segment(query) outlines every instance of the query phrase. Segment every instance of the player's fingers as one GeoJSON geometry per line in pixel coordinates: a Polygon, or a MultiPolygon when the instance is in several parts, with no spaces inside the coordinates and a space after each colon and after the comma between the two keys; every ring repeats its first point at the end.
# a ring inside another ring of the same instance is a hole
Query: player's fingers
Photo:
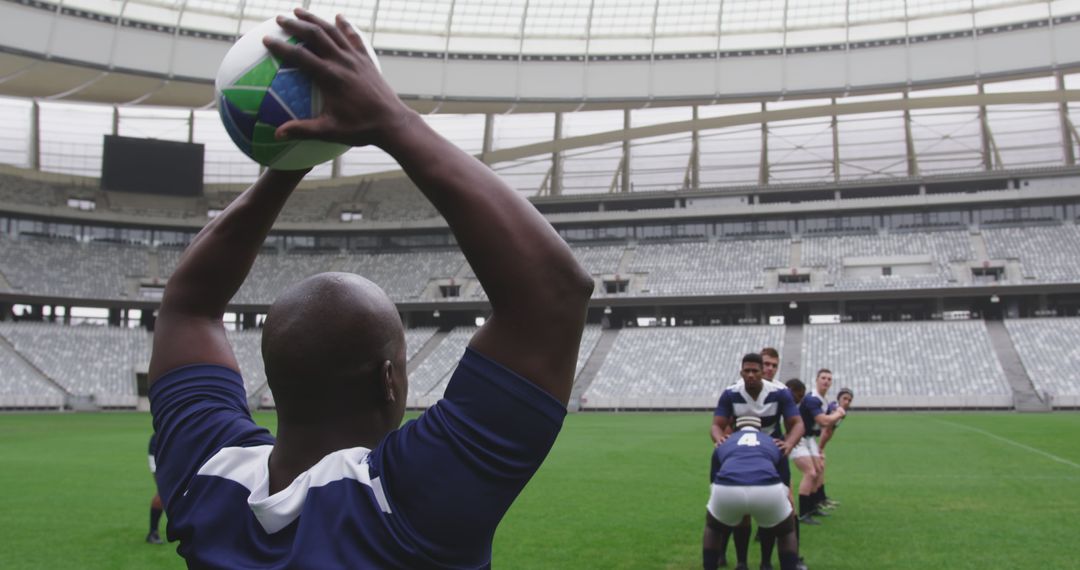
{"type": "Polygon", "coordinates": [[[288,121],[277,128],[275,132],[275,138],[279,140],[330,139],[336,134],[333,132],[329,123],[324,117],[321,116],[313,119],[297,120],[288,121]]]}
{"type": "Polygon", "coordinates": [[[315,24],[304,20],[289,18],[282,16],[278,16],[276,21],[283,30],[299,40],[315,53],[325,57],[330,57],[341,48],[330,38],[322,28],[315,24]]]}
{"type": "Polygon", "coordinates": [[[345,38],[354,49],[370,57],[359,35],[342,14],[338,14],[335,19],[335,24],[345,38]]]}
{"type": "Polygon", "coordinates": [[[299,19],[312,24],[320,28],[337,46],[343,50],[349,49],[349,44],[339,29],[328,22],[310,12],[307,11],[302,8],[297,8],[293,11],[299,19]]]}
{"type": "Polygon", "coordinates": [[[298,68],[315,77],[324,77],[329,73],[326,62],[310,51],[302,46],[288,43],[275,38],[266,37],[262,40],[266,48],[275,56],[287,64],[298,68]]]}

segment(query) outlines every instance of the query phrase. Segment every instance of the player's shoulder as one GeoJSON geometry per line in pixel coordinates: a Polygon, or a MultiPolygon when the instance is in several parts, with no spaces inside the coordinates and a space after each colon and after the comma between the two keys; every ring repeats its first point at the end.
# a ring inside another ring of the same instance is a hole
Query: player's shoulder
{"type": "Polygon", "coordinates": [[[739,396],[743,386],[742,380],[736,382],[725,387],[721,394],[722,399],[724,397],[731,398],[739,396]]]}
{"type": "Polygon", "coordinates": [[[790,397],[791,393],[787,386],[777,381],[767,381],[763,383],[763,388],[766,392],[768,397],[775,399],[782,398],[786,396],[790,397]]]}

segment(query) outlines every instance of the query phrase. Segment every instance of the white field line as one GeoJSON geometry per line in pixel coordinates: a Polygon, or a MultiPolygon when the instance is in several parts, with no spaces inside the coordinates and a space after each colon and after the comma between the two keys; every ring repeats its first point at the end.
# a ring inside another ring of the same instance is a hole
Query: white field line
{"type": "Polygon", "coordinates": [[[936,421],[958,427],[975,432],[1042,456],[1052,460],[1080,470],[1080,464],[1068,460],[1058,456],[1027,445],[995,434],[978,428],[945,420],[935,419],[936,421]]]}

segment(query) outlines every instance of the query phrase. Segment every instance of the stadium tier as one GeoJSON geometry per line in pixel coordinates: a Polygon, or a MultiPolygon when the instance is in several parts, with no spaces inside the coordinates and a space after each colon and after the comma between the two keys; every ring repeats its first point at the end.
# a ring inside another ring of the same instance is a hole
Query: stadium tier
{"type": "Polygon", "coordinates": [[[632,408],[698,408],[714,406],[721,391],[738,380],[739,363],[742,355],[770,345],[783,352],[783,327],[748,326],[744,327],[691,327],[622,329],[599,371],[582,398],[582,408],[589,409],[632,408]]]}
{"type": "Polygon", "coordinates": [[[145,330],[108,327],[73,327],[39,323],[0,323],[0,334],[32,365],[72,396],[93,396],[96,405],[103,407],[134,407],[136,403],[136,373],[145,371],[149,361],[150,335],[145,330]]]}
{"type": "MultiPolygon", "coordinates": [[[[1014,397],[984,321],[857,323],[803,326],[803,346],[785,346],[785,326],[673,327],[626,328],[618,331],[609,350],[593,355],[601,335],[601,326],[589,325],[584,330],[575,372],[584,387],[581,409],[700,409],[714,406],[720,390],[738,380],[739,358],[766,345],[801,353],[801,378],[809,384],[820,367],[834,372],[834,391],[843,386],[854,388],[859,408],[1009,408],[1014,397]],[[597,358],[594,378],[582,373],[588,361],[597,358]]],[[[0,408],[63,407],[66,397],[89,397],[100,407],[135,407],[137,374],[147,371],[152,336],[141,329],[0,322],[0,408]]],[[[1007,330],[1037,391],[1052,394],[1054,406],[1080,406],[1080,355],[1073,340],[1080,334],[1080,318],[1006,320],[1007,330]]],[[[457,327],[444,334],[431,327],[406,329],[407,357],[411,369],[408,406],[423,408],[436,402],[477,327],[457,327]]],[[[273,406],[273,399],[266,385],[258,330],[228,331],[252,405],[273,406]]],[[[781,369],[779,378],[787,379],[799,373],[781,369]]]]}
{"type": "Polygon", "coordinates": [[[1080,282],[1080,232],[1075,224],[1043,226],[1015,227],[985,229],[981,232],[986,241],[987,253],[992,258],[1018,261],[1023,279],[1032,282],[1071,283],[1080,282]]]}
{"type": "Polygon", "coordinates": [[[1050,395],[1055,406],[1080,406],[1080,346],[1076,343],[1080,335],[1080,319],[1072,318],[1009,320],[1005,322],[1025,368],[1037,389],[1050,395]]]}
{"type": "MultiPolygon", "coordinates": [[[[930,231],[820,237],[646,243],[629,242],[619,245],[573,245],[574,253],[599,283],[622,282],[621,288],[597,287],[595,297],[646,297],[701,296],[800,291],[855,291],[952,288],[985,285],[984,277],[972,273],[991,263],[1002,271],[991,283],[1010,285],[1080,283],[1080,229],[1070,224],[984,229],[975,234],[965,231],[930,231]],[[806,276],[806,281],[793,283],[783,278],[792,271],[806,276]],[[984,240],[985,256],[975,253],[984,240]]],[[[160,287],[171,274],[183,250],[176,247],[76,240],[25,233],[16,236],[0,234],[0,287],[21,295],[71,299],[138,300],[142,284],[160,287]]],[[[283,289],[305,277],[325,271],[341,271],[361,274],[383,287],[396,302],[482,300],[484,293],[460,251],[443,247],[383,251],[286,249],[269,247],[261,253],[234,302],[245,305],[269,305],[283,289]],[[455,284],[460,290],[450,294],[439,286],[455,284]]]]}
{"type": "Polygon", "coordinates": [[[854,390],[860,406],[937,407],[1009,407],[1012,401],[1012,392],[990,341],[986,326],[983,321],[961,321],[957,322],[902,322],[806,326],[802,355],[802,379],[810,386],[820,368],[832,369],[834,387],[848,387],[854,390]]]}

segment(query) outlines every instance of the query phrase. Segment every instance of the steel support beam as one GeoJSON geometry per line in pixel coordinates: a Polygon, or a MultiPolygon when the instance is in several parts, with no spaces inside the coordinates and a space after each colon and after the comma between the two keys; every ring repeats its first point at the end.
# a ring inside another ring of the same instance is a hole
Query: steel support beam
{"type": "MultiPolygon", "coordinates": [[[[910,109],[905,107],[903,115],[905,134],[905,143],[907,171],[907,176],[919,176],[919,170],[917,157],[912,130],[912,122],[910,109]]],[[[903,95],[903,99],[905,102],[909,101],[909,94],[906,90],[903,95]]]]}
{"type": "MultiPolygon", "coordinates": [[[[691,132],[691,149],[686,171],[684,175],[683,188],[696,190],[700,188],[700,132],[696,129],[691,132]]],[[[696,122],[699,118],[699,106],[692,106],[692,119],[696,122]]]]}
{"type": "MultiPolygon", "coordinates": [[[[554,148],[552,155],[552,166],[548,189],[549,194],[553,196],[562,195],[563,164],[562,149],[554,148]]],[[[555,113],[553,140],[558,141],[563,140],[563,113],[555,113]]]]}
{"type": "Polygon", "coordinates": [[[38,101],[34,100],[31,106],[29,152],[29,166],[31,170],[41,170],[41,149],[40,126],[40,107],[38,101]]]}
{"type": "MultiPolygon", "coordinates": [[[[984,171],[985,170],[989,171],[995,168],[992,149],[993,143],[988,120],[986,105],[980,105],[978,109],[980,128],[981,154],[984,171]]],[[[985,94],[983,82],[978,82],[978,93],[981,95],[985,94]]]]}
{"type": "Polygon", "coordinates": [[[763,186],[768,184],[770,175],[769,172],[768,149],[768,121],[767,117],[768,113],[765,102],[761,102],[761,111],[762,119],[760,123],[761,135],[761,142],[758,184],[763,186]]]}
{"type": "Polygon", "coordinates": [[[840,170],[841,164],[840,157],[838,125],[838,118],[835,112],[836,103],[836,99],[832,98],[832,104],[834,111],[831,117],[831,130],[832,140],[833,160],[832,164],[833,176],[835,182],[840,182],[840,170]]]}
{"type": "MultiPolygon", "coordinates": [[[[1069,111],[1067,102],[1063,101],[1059,103],[1059,113],[1064,154],[1066,165],[1071,166],[1076,165],[1076,151],[1075,146],[1078,141],[1074,140],[1069,115],[1069,111]]],[[[1055,75],[1057,91],[1065,92],[1065,84],[1064,75],[1060,70],[1055,75]]]]}
{"type": "MultiPolygon", "coordinates": [[[[621,177],[620,192],[625,193],[631,192],[631,156],[632,152],[631,147],[631,139],[624,139],[622,142],[622,161],[620,167],[621,177]]],[[[629,131],[632,127],[631,112],[628,108],[623,111],[623,129],[629,131]]]]}
{"type": "Polygon", "coordinates": [[[488,158],[493,149],[494,127],[494,115],[490,113],[485,114],[483,139],[482,144],[481,161],[490,164],[488,158]]]}

